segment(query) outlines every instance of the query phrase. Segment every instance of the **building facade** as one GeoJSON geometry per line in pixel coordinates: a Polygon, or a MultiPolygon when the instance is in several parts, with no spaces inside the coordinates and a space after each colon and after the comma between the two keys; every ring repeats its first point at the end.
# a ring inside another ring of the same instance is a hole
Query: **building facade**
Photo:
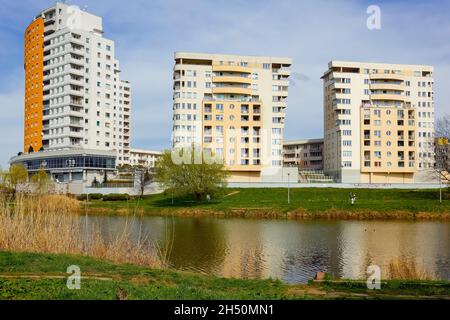
{"type": "Polygon", "coordinates": [[[323,77],[324,91],[324,169],[326,173],[334,176],[338,182],[357,183],[412,183],[429,182],[429,172],[434,166],[434,120],[433,67],[421,65],[409,65],[331,61],[323,77]]]}
{"type": "Polygon", "coordinates": [[[120,79],[119,61],[115,57],[115,42],[103,36],[102,18],[86,12],[76,7],[57,2],[53,7],[39,13],[25,31],[24,63],[25,73],[25,94],[24,149],[25,153],[41,150],[63,150],[79,148],[116,151],[118,164],[129,161],[131,132],[130,127],[131,96],[129,83],[120,79]]]}
{"type": "Polygon", "coordinates": [[[105,174],[110,178],[114,176],[116,171],[116,153],[113,151],[104,151],[84,149],[69,149],[65,150],[60,150],[37,152],[19,155],[11,158],[10,163],[12,165],[16,164],[23,165],[31,177],[40,170],[45,170],[52,181],[70,186],[77,185],[80,187],[87,185],[91,185],[94,179],[101,182],[105,174]]]}
{"type": "Polygon", "coordinates": [[[261,181],[263,176],[273,174],[281,169],[283,161],[282,152],[285,112],[287,104],[291,59],[284,58],[228,55],[176,52],[173,78],[173,148],[180,148],[195,145],[206,154],[224,162],[227,169],[231,172],[230,181],[261,181]]]}
{"type": "Polygon", "coordinates": [[[157,160],[161,157],[162,153],[162,152],[158,151],[154,151],[141,149],[131,149],[130,156],[130,163],[128,163],[132,166],[141,166],[149,168],[153,168],[154,167],[157,160]]]}
{"type": "Polygon", "coordinates": [[[285,141],[283,144],[283,164],[286,166],[293,166],[297,167],[301,170],[323,170],[323,146],[324,142],[323,139],[307,139],[305,140],[301,140],[285,141]]]}

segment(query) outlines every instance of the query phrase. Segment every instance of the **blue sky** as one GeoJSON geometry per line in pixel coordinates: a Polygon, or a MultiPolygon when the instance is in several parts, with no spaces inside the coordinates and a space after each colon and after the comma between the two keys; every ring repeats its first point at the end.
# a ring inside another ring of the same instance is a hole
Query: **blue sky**
{"type": "MultiPolygon", "coordinates": [[[[116,54],[121,64],[122,78],[131,81],[133,93],[132,129],[133,133],[132,146],[137,148],[162,149],[170,146],[172,109],[172,72],[174,51],[190,51],[253,55],[270,55],[291,57],[294,61],[286,125],[286,139],[322,137],[322,84],[320,78],[331,59],[433,65],[435,69],[435,93],[436,115],[450,114],[450,1],[396,1],[318,0],[310,1],[288,0],[259,1],[229,0],[161,0],[157,1],[139,0],[74,0],[66,2],[78,6],[103,17],[105,36],[116,41],[116,54]],[[381,7],[381,30],[370,30],[366,29],[367,7],[372,4],[381,7]]],[[[23,130],[23,32],[34,16],[43,9],[53,5],[55,1],[39,0],[0,0],[0,75],[0,106],[3,110],[0,117],[0,164],[5,167],[9,158],[22,148],[23,130]]]]}

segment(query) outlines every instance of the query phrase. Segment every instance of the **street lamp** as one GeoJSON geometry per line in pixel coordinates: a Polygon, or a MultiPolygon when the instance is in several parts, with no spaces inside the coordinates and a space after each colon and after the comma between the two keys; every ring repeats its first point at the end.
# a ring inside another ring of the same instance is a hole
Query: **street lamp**
{"type": "Polygon", "coordinates": [[[287,173],[288,179],[288,204],[290,204],[290,174],[289,172],[287,173]]]}

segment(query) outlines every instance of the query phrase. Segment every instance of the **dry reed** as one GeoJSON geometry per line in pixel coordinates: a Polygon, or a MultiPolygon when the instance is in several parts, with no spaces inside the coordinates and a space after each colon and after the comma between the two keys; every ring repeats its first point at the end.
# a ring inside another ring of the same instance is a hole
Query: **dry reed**
{"type": "Polygon", "coordinates": [[[83,228],[79,214],[81,210],[79,202],[66,196],[48,195],[39,196],[23,195],[19,194],[13,202],[9,204],[5,197],[0,196],[0,250],[11,251],[82,255],[90,256],[119,263],[130,263],[155,267],[159,266],[158,261],[146,240],[132,241],[128,225],[114,237],[106,241],[102,235],[100,226],[90,222],[88,229],[83,228]]]}
{"type": "Polygon", "coordinates": [[[413,260],[409,259],[405,260],[403,259],[401,260],[393,260],[389,263],[388,268],[388,273],[386,276],[387,279],[404,280],[432,280],[436,279],[436,276],[419,265],[413,260]]]}

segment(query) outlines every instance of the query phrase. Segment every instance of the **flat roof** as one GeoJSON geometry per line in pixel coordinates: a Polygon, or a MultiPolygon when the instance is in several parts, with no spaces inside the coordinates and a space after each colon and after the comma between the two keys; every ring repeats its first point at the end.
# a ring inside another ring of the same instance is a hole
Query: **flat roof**
{"type": "Polygon", "coordinates": [[[27,154],[23,154],[19,156],[15,156],[10,159],[10,163],[19,161],[46,158],[62,156],[90,155],[95,156],[103,156],[116,157],[116,151],[112,150],[103,150],[85,149],[81,148],[79,149],[58,150],[44,151],[40,151],[27,154]]]}
{"type": "Polygon", "coordinates": [[[302,144],[319,143],[323,143],[324,141],[324,139],[322,138],[312,138],[314,139],[309,139],[295,140],[285,141],[283,142],[283,146],[286,145],[297,145],[302,144]]]}
{"type": "Polygon", "coordinates": [[[329,69],[334,66],[351,67],[358,67],[362,68],[366,67],[377,68],[383,69],[384,68],[404,70],[431,71],[431,73],[434,69],[434,67],[430,65],[406,64],[385,63],[379,62],[371,62],[353,61],[331,60],[328,64],[329,69]]]}
{"type": "Polygon", "coordinates": [[[177,51],[174,55],[175,59],[183,58],[212,60],[227,59],[233,60],[234,59],[238,59],[242,60],[243,59],[251,61],[266,62],[286,64],[292,65],[293,61],[291,58],[283,57],[260,56],[244,55],[219,54],[206,53],[192,52],[187,52],[177,51]]]}
{"type": "Polygon", "coordinates": [[[130,153],[138,153],[153,154],[162,155],[163,152],[159,151],[150,150],[142,149],[130,149],[130,153]]]}

